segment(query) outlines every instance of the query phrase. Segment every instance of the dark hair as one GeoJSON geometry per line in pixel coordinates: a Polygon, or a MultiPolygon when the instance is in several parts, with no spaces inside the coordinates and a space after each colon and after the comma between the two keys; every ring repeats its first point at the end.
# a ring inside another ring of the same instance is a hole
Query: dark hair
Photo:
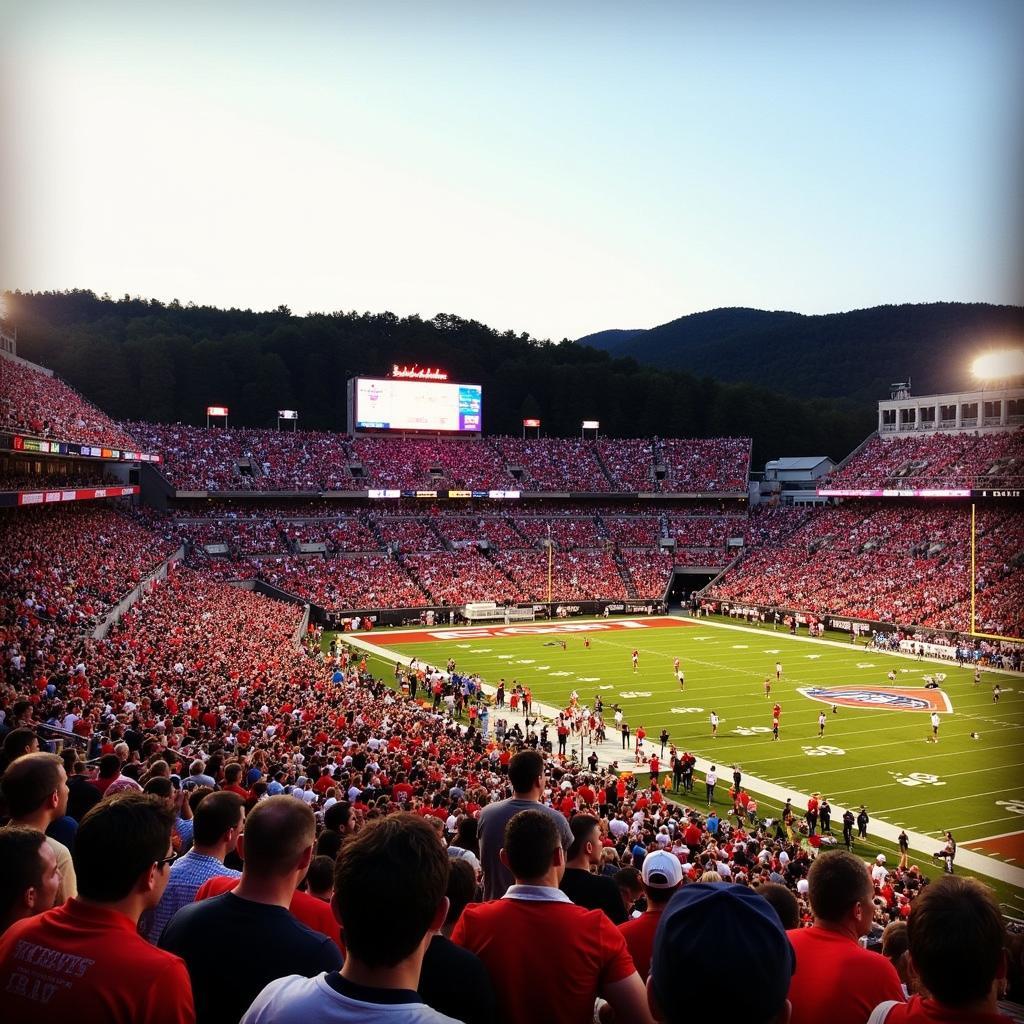
{"type": "Polygon", "coordinates": [[[398,813],[371,822],[342,847],[335,870],[335,905],[342,925],[344,941],[349,954],[369,967],[393,966],[410,956],[425,936],[446,893],[450,869],[449,857],[434,828],[423,818],[411,813],[398,813]]]}
{"type": "Polygon", "coordinates": [[[561,845],[561,837],[552,817],[539,810],[525,810],[514,815],[506,825],[504,836],[504,848],[510,870],[517,880],[531,880],[543,876],[551,866],[553,854],[561,845]]]}
{"type": "Polygon", "coordinates": [[[218,842],[228,830],[239,826],[244,801],[237,793],[220,791],[206,795],[199,803],[194,811],[193,840],[196,845],[210,846],[218,842]]]}
{"type": "Polygon", "coordinates": [[[449,909],[445,921],[445,926],[450,928],[456,924],[466,906],[475,901],[477,890],[476,872],[471,863],[463,858],[450,858],[450,873],[447,888],[447,894],[449,901],[449,909]]]}
{"type": "Polygon", "coordinates": [[[103,799],[85,814],[76,833],[73,857],[79,894],[87,899],[108,903],[123,899],[131,892],[141,875],[157,861],[166,858],[174,823],[174,811],[157,797],[132,792],[119,794],[103,799]]]}
{"type": "Polygon", "coordinates": [[[98,762],[98,773],[101,778],[106,778],[117,775],[120,771],[121,767],[121,760],[116,754],[112,753],[101,756],[98,762]]]}
{"type": "Polygon", "coordinates": [[[515,754],[509,762],[508,771],[509,778],[515,793],[526,793],[533,789],[536,782],[544,773],[544,760],[540,753],[534,750],[522,750],[515,754]]]}
{"type": "Polygon", "coordinates": [[[455,838],[452,844],[473,853],[478,857],[480,856],[478,828],[478,821],[466,814],[459,822],[455,838]]]}
{"type": "Polygon", "coordinates": [[[0,783],[11,816],[15,818],[32,813],[40,808],[43,804],[61,786],[62,759],[55,754],[45,753],[34,753],[21,756],[8,766],[0,783]]]}
{"type": "Polygon", "coordinates": [[[147,781],[143,789],[144,793],[164,798],[170,797],[173,788],[171,780],[167,777],[159,776],[154,776],[147,781]]]}
{"type": "Polygon", "coordinates": [[[306,877],[306,883],[310,891],[322,892],[333,888],[333,875],[335,868],[335,861],[329,856],[319,855],[312,858],[306,877]]]}
{"type": "Polygon", "coordinates": [[[243,856],[246,871],[261,875],[285,875],[294,868],[303,850],[313,845],[315,830],[315,819],[313,811],[306,803],[288,795],[280,795],[260,801],[249,815],[246,822],[243,856]]]}
{"type": "Polygon", "coordinates": [[[589,814],[577,814],[570,820],[569,825],[573,836],[573,840],[567,853],[567,859],[572,859],[579,855],[585,842],[590,841],[594,828],[599,825],[599,818],[589,814]]]}
{"type": "Polygon", "coordinates": [[[317,840],[315,851],[317,855],[323,855],[329,857],[332,861],[336,860],[345,838],[340,832],[325,828],[321,833],[317,840]]]}
{"type": "Polygon", "coordinates": [[[899,920],[889,923],[885,928],[882,935],[882,953],[886,958],[895,963],[909,948],[908,927],[906,921],[899,920]]]}
{"type": "Polygon", "coordinates": [[[347,827],[351,818],[351,806],[348,801],[338,801],[324,812],[324,825],[326,829],[333,830],[340,830],[347,827]]]}
{"type": "Polygon", "coordinates": [[[32,728],[20,727],[9,732],[5,738],[3,745],[3,754],[8,763],[26,754],[33,740],[38,739],[35,732],[32,728]]]}
{"type": "Polygon", "coordinates": [[[761,896],[773,907],[783,926],[787,930],[799,927],[800,917],[799,902],[792,890],[781,884],[769,882],[759,886],[755,891],[761,896]]]}
{"type": "Polygon", "coordinates": [[[616,871],[612,879],[621,890],[628,890],[630,893],[643,891],[642,877],[640,872],[635,867],[624,867],[616,871]]]}
{"type": "Polygon", "coordinates": [[[827,922],[840,922],[855,904],[866,898],[872,886],[866,865],[851,853],[844,850],[833,850],[816,857],[808,872],[808,896],[815,917],[827,922]]]}
{"type": "Polygon", "coordinates": [[[237,763],[230,763],[224,769],[224,779],[227,784],[235,784],[242,776],[242,765],[237,763]]]}
{"type": "Polygon", "coordinates": [[[42,882],[43,866],[40,850],[46,838],[43,832],[23,826],[8,826],[0,830],[0,862],[3,866],[0,876],[0,930],[6,923],[16,904],[27,888],[40,887],[42,882]]]}
{"type": "Polygon", "coordinates": [[[945,876],[928,885],[914,901],[908,921],[908,939],[913,966],[931,995],[939,1002],[951,1007],[958,1007],[987,997],[1000,965],[1005,939],[1005,928],[999,905],[991,889],[975,879],[952,876],[945,876]]]}

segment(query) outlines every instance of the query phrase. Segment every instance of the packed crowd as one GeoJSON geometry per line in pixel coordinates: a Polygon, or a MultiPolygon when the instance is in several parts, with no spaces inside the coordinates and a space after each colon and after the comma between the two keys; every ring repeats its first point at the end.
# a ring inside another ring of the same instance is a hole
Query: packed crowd
{"type": "Polygon", "coordinates": [[[112,420],[60,379],[0,353],[0,429],[35,437],[139,451],[139,442],[129,431],[112,420]]]}
{"type": "MultiPolygon", "coordinates": [[[[810,611],[962,631],[970,628],[970,509],[956,505],[926,506],[914,510],[875,503],[859,503],[816,509],[797,530],[783,535],[777,543],[754,549],[705,596],[746,604],[780,606],[810,611]]],[[[985,508],[978,514],[977,581],[982,616],[1005,633],[1019,636],[1024,620],[1016,575],[1024,545],[1024,516],[1007,510],[985,508]]]]}
{"type": "Polygon", "coordinates": [[[176,546],[121,513],[97,503],[74,503],[61,507],[28,507],[4,512],[0,525],[0,596],[8,613],[22,604],[45,611],[47,617],[90,624],[175,550],[176,546]]]}
{"type": "Polygon", "coordinates": [[[301,1021],[533,1022],[583,1024],[606,1001],[615,1020],[680,1022],[722,1010],[748,1022],[865,1024],[877,1005],[889,1002],[887,1021],[996,1021],[1010,954],[1012,997],[1020,996],[1020,954],[988,889],[954,875],[930,883],[916,867],[860,859],[868,825],[841,824],[846,851],[836,850],[822,801],[766,820],[735,767],[728,796],[709,773],[696,793],[692,758],[663,738],[650,763],[632,773],[558,755],[561,730],[588,721],[573,701],[557,719],[542,724],[523,688],[499,681],[494,700],[482,698],[480,680],[418,664],[396,669],[393,688],[368,673],[356,650],[323,644],[314,630],[302,648],[292,643],[299,610],[183,571],[151,591],[104,642],[81,641],[28,605],[5,617],[0,692],[5,827],[1,829],[0,974],[5,1022],[72,1016],[85,1024],[301,1021]],[[70,738],[59,756],[35,749],[64,726],[70,738]],[[737,955],[743,964],[743,985],[734,985],[737,955]]]}
{"type": "Polygon", "coordinates": [[[917,487],[995,487],[1020,486],[1024,481],[1024,430],[976,435],[969,432],[937,433],[908,437],[877,435],[871,438],[861,451],[828,480],[829,486],[870,488],[917,487]]]}
{"type": "Polygon", "coordinates": [[[135,422],[125,425],[147,450],[159,452],[164,458],[162,470],[178,490],[239,491],[355,491],[369,489],[421,490],[426,489],[609,492],[745,492],[750,460],[750,439],[642,440],[490,437],[475,439],[356,437],[324,432],[155,424],[135,422]]]}
{"type": "Polygon", "coordinates": [[[25,465],[20,461],[9,460],[0,467],[0,491],[27,491],[62,488],[92,488],[121,483],[118,479],[105,471],[103,466],[86,463],[74,465],[65,470],[39,473],[26,471],[25,465]]]}

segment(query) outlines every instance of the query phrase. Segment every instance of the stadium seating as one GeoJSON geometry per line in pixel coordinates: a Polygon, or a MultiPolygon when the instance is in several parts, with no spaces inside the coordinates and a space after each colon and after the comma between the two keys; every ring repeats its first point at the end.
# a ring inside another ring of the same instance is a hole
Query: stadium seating
{"type": "Polygon", "coordinates": [[[667,492],[703,493],[746,490],[750,453],[750,439],[666,440],[654,442],[623,439],[493,438],[450,440],[371,437],[350,438],[330,433],[130,423],[126,425],[146,448],[164,455],[163,472],[178,490],[237,491],[301,491],[387,489],[416,490],[517,490],[529,492],[565,491],[606,493],[667,492]],[[664,480],[655,476],[658,465],[664,467],[664,480]]]}
{"type": "Polygon", "coordinates": [[[127,430],[112,420],[57,377],[50,376],[22,362],[0,356],[0,429],[45,438],[123,449],[137,450],[140,444],[127,430]]]}
{"type": "Polygon", "coordinates": [[[960,488],[1021,486],[1024,481],[1024,430],[976,435],[967,432],[929,434],[907,437],[876,435],[845,465],[828,480],[828,486],[848,488],[960,488]]]}
{"type": "MultiPolygon", "coordinates": [[[[959,505],[933,505],[913,508],[873,502],[859,502],[817,509],[793,532],[754,551],[712,588],[706,596],[743,604],[780,605],[809,611],[961,630],[969,629],[969,510],[959,505]]],[[[982,593],[985,618],[1012,624],[1018,636],[1022,622],[1013,620],[1013,587],[1001,585],[1011,576],[1024,543],[1024,520],[1019,514],[987,508],[980,516],[977,579],[982,593]],[[1002,598],[1009,598],[1010,609],[1003,611],[1002,598]]]]}

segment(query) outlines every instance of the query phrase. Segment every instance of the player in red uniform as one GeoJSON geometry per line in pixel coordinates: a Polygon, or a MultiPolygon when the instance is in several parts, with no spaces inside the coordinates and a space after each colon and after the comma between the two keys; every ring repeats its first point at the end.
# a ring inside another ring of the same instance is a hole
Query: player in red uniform
{"type": "Polygon", "coordinates": [[[638,650],[634,649],[632,652],[632,666],[633,672],[638,672],[638,650]]]}

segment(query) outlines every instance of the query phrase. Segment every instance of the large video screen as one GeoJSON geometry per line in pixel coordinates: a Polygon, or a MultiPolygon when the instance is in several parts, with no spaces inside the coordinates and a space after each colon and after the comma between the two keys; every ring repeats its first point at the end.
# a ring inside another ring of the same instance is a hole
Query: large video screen
{"type": "Polygon", "coordinates": [[[463,432],[480,432],[482,428],[482,389],[481,385],[431,382],[414,380],[357,378],[354,382],[355,428],[361,430],[409,430],[463,432]]]}

